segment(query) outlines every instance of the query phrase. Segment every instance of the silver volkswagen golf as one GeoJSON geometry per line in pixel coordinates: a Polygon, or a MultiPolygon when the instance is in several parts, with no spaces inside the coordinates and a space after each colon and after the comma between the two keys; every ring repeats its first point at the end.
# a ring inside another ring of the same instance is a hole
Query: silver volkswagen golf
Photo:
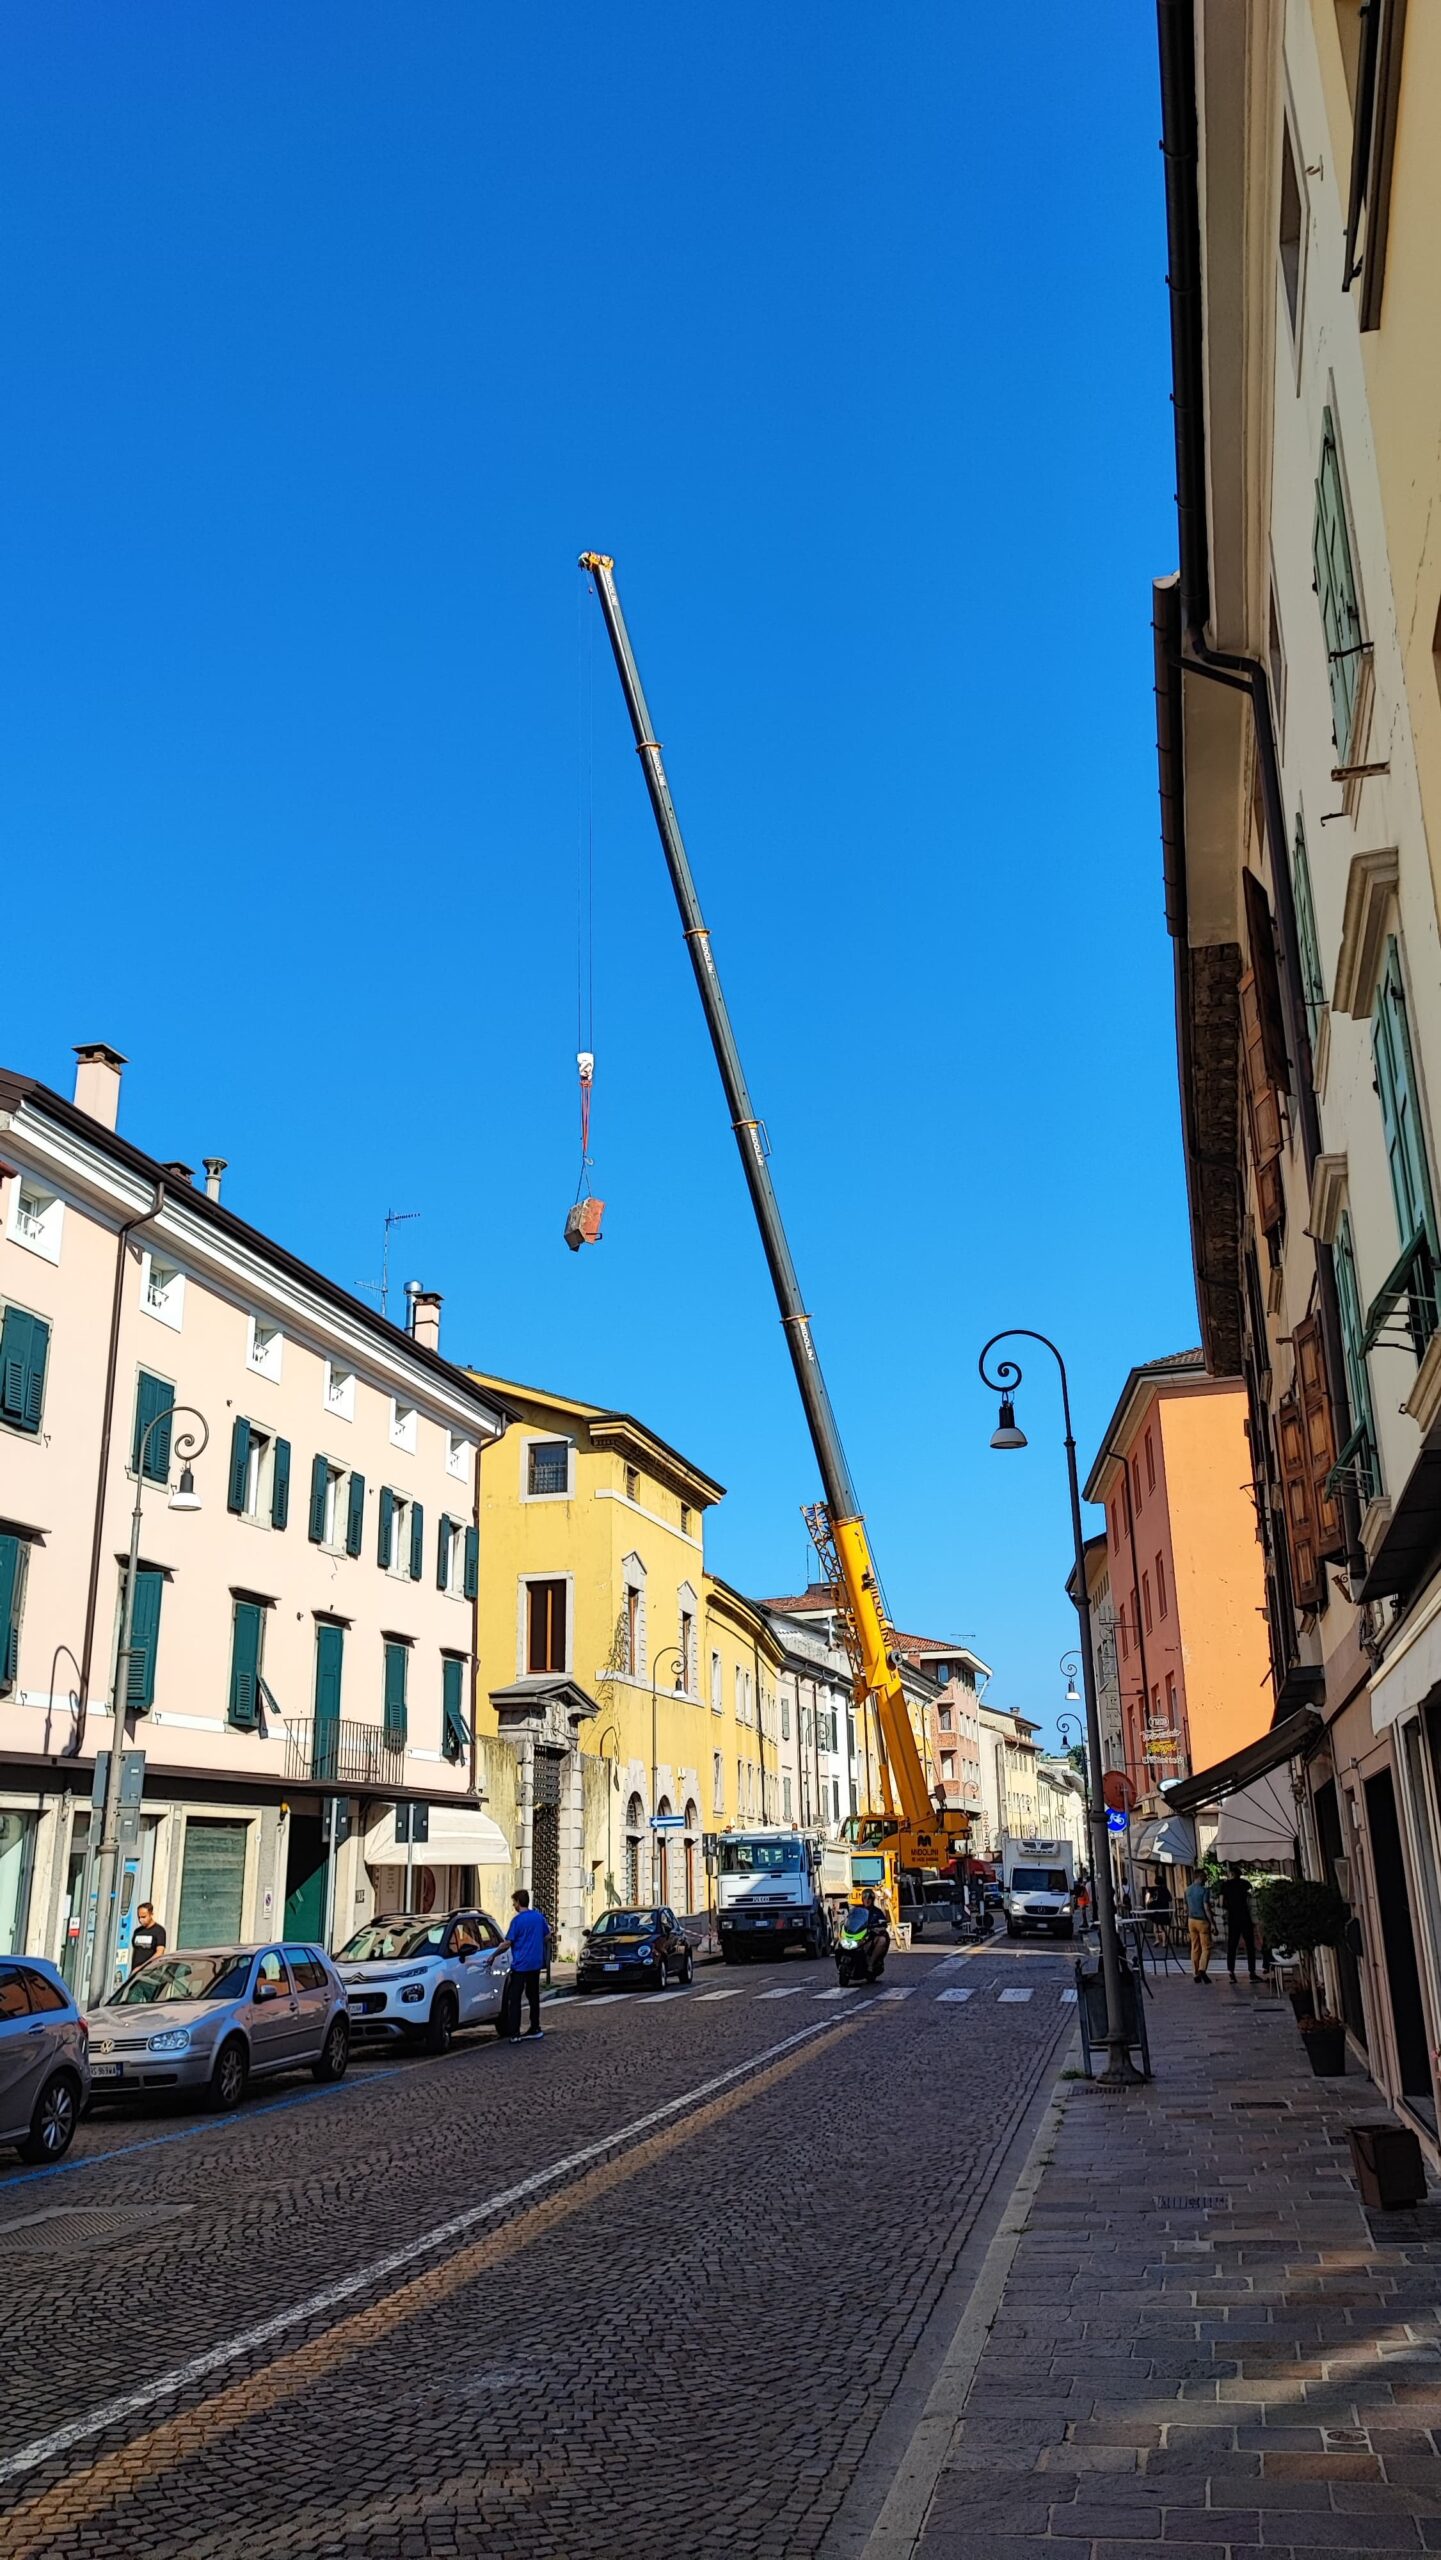
{"type": "Polygon", "coordinates": [[[194,1950],[166,1950],[135,1971],[107,2004],[90,2012],[91,2099],[169,2089],[200,2091],[220,2111],[238,2106],[250,2080],[307,2067],[319,2081],[339,2081],[348,2066],[350,2034],[346,1990],[328,1956],[320,1947],[290,1943],[194,1950]]]}
{"type": "Polygon", "coordinates": [[[69,1989],[55,1965],[35,1956],[0,1961],[0,2145],[13,2144],[28,2161],[48,2162],[60,2159],[69,2148],[89,2091],[86,2024],[69,1989]]]}

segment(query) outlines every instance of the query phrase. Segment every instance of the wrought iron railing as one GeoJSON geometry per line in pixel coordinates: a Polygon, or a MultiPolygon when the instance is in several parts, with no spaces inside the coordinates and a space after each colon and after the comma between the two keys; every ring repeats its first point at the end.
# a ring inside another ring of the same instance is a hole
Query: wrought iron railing
{"type": "Polygon", "coordinates": [[[1438,1325],[1437,1271],[1424,1226],[1409,1242],[1368,1311],[1362,1351],[1391,1344],[1411,1348],[1419,1361],[1438,1325]]]}
{"type": "Polygon", "coordinates": [[[385,1728],[355,1720],[293,1720],[288,1726],[285,1774],[290,1779],[312,1778],[326,1784],[381,1791],[404,1783],[405,1746],[387,1734],[385,1728]]]}

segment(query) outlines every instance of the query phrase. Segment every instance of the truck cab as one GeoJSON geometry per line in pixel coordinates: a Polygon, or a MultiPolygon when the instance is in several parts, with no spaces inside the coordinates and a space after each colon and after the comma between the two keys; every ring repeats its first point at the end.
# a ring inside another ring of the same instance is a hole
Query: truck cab
{"type": "Polygon", "coordinates": [[[1007,1936],[1015,1938],[1033,1931],[1069,1939],[1074,1935],[1076,1906],[1074,1853],[1068,1840],[1009,1838],[1003,1844],[1002,1875],[1002,1900],[1007,1936]]]}
{"type": "Polygon", "coordinates": [[[783,1828],[719,1835],[716,1859],[717,1923],[723,1961],[733,1963],[784,1952],[795,1945],[812,1959],[826,1953],[830,1943],[830,1921],[822,1892],[819,1844],[807,1835],[783,1828]]]}

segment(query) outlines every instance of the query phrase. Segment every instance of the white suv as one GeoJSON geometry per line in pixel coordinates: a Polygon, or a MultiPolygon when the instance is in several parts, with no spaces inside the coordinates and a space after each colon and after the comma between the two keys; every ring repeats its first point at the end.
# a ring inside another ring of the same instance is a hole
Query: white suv
{"type": "Polygon", "coordinates": [[[445,2054],[457,2029],[498,2022],[511,1954],[493,1917],[474,1908],[439,1915],[381,1914],[356,1933],[334,1959],[346,1989],[352,2032],[357,2035],[380,2034],[423,2043],[432,2054],[445,2054]]]}

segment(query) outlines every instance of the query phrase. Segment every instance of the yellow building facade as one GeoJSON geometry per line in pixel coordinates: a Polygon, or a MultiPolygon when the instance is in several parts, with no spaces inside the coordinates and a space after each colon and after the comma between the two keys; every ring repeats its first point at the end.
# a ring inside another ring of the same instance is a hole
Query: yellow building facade
{"type": "Polygon", "coordinates": [[[705,1835],[780,1816],[777,1697],[783,1650],[760,1610],[704,1567],[704,1524],[725,1489],[633,1416],[515,1383],[505,1397],[517,1421],[481,1462],[479,1477],[479,1648],[475,1718],[483,1746],[508,1743],[517,1756],[517,1875],[551,1916],[563,1954],[606,1904],[656,1900],[696,1919],[708,1912],[705,1835]]]}

